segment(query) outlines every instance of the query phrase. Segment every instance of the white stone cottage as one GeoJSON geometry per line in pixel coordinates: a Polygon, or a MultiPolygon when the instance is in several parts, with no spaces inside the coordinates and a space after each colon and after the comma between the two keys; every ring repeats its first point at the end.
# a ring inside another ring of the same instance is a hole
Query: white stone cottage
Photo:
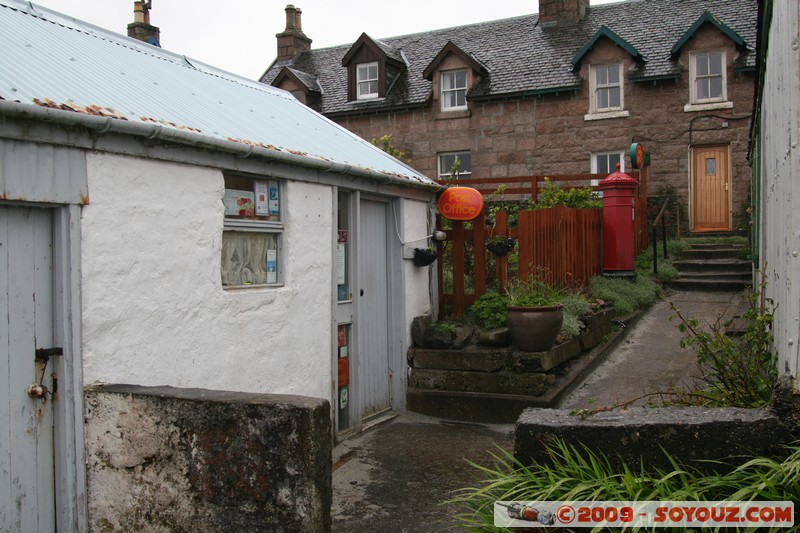
{"type": "Polygon", "coordinates": [[[84,386],[112,383],[312,396],[330,400],[337,431],[357,431],[371,414],[405,409],[406,357],[412,318],[432,311],[430,269],[412,264],[413,249],[428,247],[436,183],[306,107],[284,92],[22,1],[0,0],[0,276],[2,303],[0,398],[0,483],[12,489],[0,495],[0,530],[31,530],[84,530],[85,483],[82,416],[84,386]]]}

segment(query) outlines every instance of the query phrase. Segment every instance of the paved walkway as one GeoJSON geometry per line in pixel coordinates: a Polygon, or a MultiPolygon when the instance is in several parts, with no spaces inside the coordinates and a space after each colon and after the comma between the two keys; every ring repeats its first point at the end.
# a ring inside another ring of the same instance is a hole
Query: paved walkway
{"type": "MultiPolygon", "coordinates": [[[[333,474],[333,532],[379,532],[386,533],[455,531],[452,515],[462,511],[451,505],[443,505],[453,490],[474,485],[473,470],[466,461],[488,464],[492,461],[490,453],[497,452],[497,446],[513,451],[513,425],[470,424],[446,421],[408,413],[340,444],[334,451],[335,470],[333,474]]],[[[711,321],[720,316],[732,316],[740,301],[738,294],[724,293],[678,292],[655,304],[627,333],[625,338],[585,381],[562,399],[561,406],[567,408],[588,408],[611,405],[649,393],[688,383],[699,376],[694,352],[680,348],[681,335],[668,303],[673,302],[685,316],[711,321]]]]}
{"type": "MultiPolygon", "coordinates": [[[[732,318],[742,302],[739,293],[676,292],[653,305],[626,335],[622,342],[585,381],[560,401],[559,408],[594,408],[619,404],[649,394],[668,391],[672,388],[690,388],[698,382],[701,377],[694,350],[680,348],[682,334],[678,328],[679,321],[670,307],[672,302],[685,318],[696,318],[706,323],[732,318]]],[[[660,404],[659,396],[649,396],[634,403],[643,404],[648,401],[660,404]]]]}

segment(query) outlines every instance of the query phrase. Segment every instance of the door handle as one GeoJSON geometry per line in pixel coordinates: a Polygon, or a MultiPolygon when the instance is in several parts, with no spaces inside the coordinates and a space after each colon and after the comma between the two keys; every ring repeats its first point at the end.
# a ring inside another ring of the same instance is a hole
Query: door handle
{"type": "Polygon", "coordinates": [[[363,289],[364,288],[360,289],[360,296],[363,296],[364,295],[364,291],[363,289]]]}

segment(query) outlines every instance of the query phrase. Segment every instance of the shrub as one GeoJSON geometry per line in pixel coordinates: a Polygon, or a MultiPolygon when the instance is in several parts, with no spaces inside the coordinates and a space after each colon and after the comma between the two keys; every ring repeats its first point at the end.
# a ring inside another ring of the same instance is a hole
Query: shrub
{"type": "Polygon", "coordinates": [[[504,326],[506,322],[506,307],[508,303],[508,298],[496,292],[487,292],[476,300],[469,309],[475,314],[478,325],[484,329],[496,329],[504,326]]]}
{"type": "Polygon", "coordinates": [[[590,279],[589,284],[591,295],[595,298],[613,302],[617,316],[631,313],[636,309],[648,306],[657,300],[660,290],[659,286],[650,276],[639,275],[635,282],[617,278],[608,278],[601,276],[595,276],[590,279]]]}
{"type": "Polygon", "coordinates": [[[567,295],[562,301],[563,307],[563,320],[561,332],[566,334],[567,338],[572,338],[578,336],[581,331],[581,319],[588,315],[591,309],[591,305],[583,295],[576,293],[567,295]]]}

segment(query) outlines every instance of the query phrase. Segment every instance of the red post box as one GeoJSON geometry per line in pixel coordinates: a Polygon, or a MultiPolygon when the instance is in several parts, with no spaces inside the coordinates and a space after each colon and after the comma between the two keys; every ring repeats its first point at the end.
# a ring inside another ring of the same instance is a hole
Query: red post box
{"type": "Polygon", "coordinates": [[[604,275],[616,277],[635,278],[634,253],[634,201],[635,191],[638,186],[638,181],[621,171],[619,162],[616,166],[617,171],[599,182],[599,186],[603,193],[604,251],[604,275]]]}

